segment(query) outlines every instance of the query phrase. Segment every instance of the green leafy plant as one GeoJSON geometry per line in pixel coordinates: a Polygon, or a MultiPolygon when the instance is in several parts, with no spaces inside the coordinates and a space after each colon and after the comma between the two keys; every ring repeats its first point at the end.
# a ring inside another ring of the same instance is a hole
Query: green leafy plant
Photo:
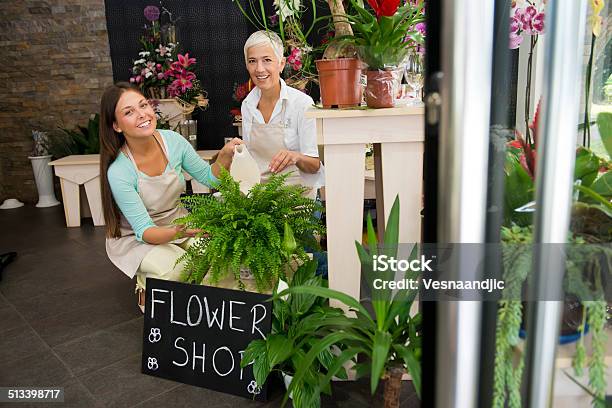
{"type": "Polygon", "coordinates": [[[86,127],[78,125],[76,129],[59,128],[59,132],[56,132],[50,135],[46,143],[47,150],[54,158],[58,159],[66,156],[73,155],[98,154],[100,146],[99,139],[99,114],[91,114],[86,127]]]}
{"type": "MultiPolygon", "coordinates": [[[[610,161],[612,157],[612,114],[599,114],[597,122],[602,141],[610,157],[602,158],[583,146],[577,149],[574,175],[575,201],[572,207],[572,213],[564,285],[565,294],[578,299],[582,308],[582,318],[576,330],[581,334],[574,356],[573,365],[576,375],[581,376],[584,367],[589,367],[589,390],[594,396],[593,405],[601,408],[605,396],[606,382],[604,361],[606,338],[605,328],[607,303],[604,296],[603,274],[610,271],[608,265],[612,259],[612,250],[608,244],[612,239],[612,176],[610,161]],[[592,353],[588,355],[583,342],[587,324],[592,334],[592,353]]],[[[533,200],[535,165],[535,149],[537,145],[537,124],[535,120],[531,127],[535,144],[529,145],[521,138],[508,146],[506,161],[506,190],[505,194],[506,214],[506,226],[502,228],[503,253],[502,262],[506,287],[499,305],[496,338],[496,356],[494,376],[494,407],[521,407],[520,391],[524,360],[518,335],[523,318],[523,305],[521,301],[521,291],[532,266],[532,250],[531,246],[533,233],[530,215],[514,212],[516,208],[533,200]]]]}
{"type": "Polygon", "coordinates": [[[187,227],[201,230],[198,241],[189,248],[181,259],[186,261],[183,279],[188,282],[200,284],[205,275],[210,274],[210,280],[213,284],[229,274],[234,276],[243,290],[245,286],[240,277],[240,267],[249,268],[255,279],[257,289],[261,291],[272,288],[278,278],[285,276],[284,266],[292,260],[305,261],[309,259],[303,247],[308,246],[314,248],[317,244],[312,234],[323,234],[324,228],[313,213],[322,210],[321,204],[302,195],[308,189],[302,186],[284,184],[288,174],[271,176],[268,183],[255,185],[247,195],[242,194],[238,184],[227,171],[223,169],[220,176],[220,182],[217,187],[221,195],[220,199],[210,196],[191,196],[182,198],[182,204],[190,210],[190,214],[175,221],[187,227]]]}
{"type": "Polygon", "coordinates": [[[368,66],[370,70],[384,69],[393,66],[398,66],[408,53],[410,49],[408,44],[422,44],[424,40],[422,33],[415,26],[424,21],[423,2],[419,0],[417,3],[407,2],[402,6],[398,8],[399,2],[391,0],[368,1],[373,10],[374,14],[364,8],[363,1],[351,0],[351,5],[356,14],[347,14],[346,18],[353,29],[354,35],[339,38],[339,40],[354,44],[357,48],[361,58],[368,66]]]}
{"type": "MultiPolygon", "coordinates": [[[[376,390],[381,378],[385,377],[385,407],[397,407],[402,374],[409,371],[418,395],[420,395],[421,371],[420,365],[421,347],[420,327],[422,316],[418,313],[411,315],[410,309],[418,290],[401,290],[394,294],[389,291],[373,295],[372,300],[373,314],[369,311],[357,300],[345,294],[328,288],[308,286],[293,286],[276,295],[275,298],[289,294],[294,295],[316,295],[326,299],[335,299],[348,307],[355,316],[325,316],[312,323],[312,333],[316,339],[297,371],[292,383],[287,392],[293,392],[308,373],[308,368],[322,351],[335,344],[342,345],[342,352],[335,357],[326,374],[321,380],[321,384],[327,386],[333,376],[337,374],[346,363],[353,360],[357,376],[369,374],[372,395],[376,390]]],[[[396,198],[390,213],[384,236],[384,246],[379,253],[396,257],[399,232],[399,199],[396,198]]],[[[357,251],[365,274],[373,274],[372,256],[379,254],[377,238],[370,217],[368,217],[368,249],[356,242],[357,251]]],[[[417,279],[418,273],[408,271],[405,278],[417,279]]]]}
{"type": "MultiPolygon", "coordinates": [[[[502,249],[502,263],[504,271],[505,288],[499,305],[496,334],[496,353],[495,357],[493,407],[506,408],[522,407],[520,388],[524,366],[524,358],[519,333],[523,319],[523,304],[521,300],[521,292],[532,268],[533,240],[533,230],[531,226],[524,227],[515,226],[503,227],[501,233],[503,242],[502,249]]],[[[604,363],[606,338],[605,328],[607,303],[604,298],[602,276],[612,257],[612,249],[606,245],[592,244],[587,245],[583,237],[571,232],[567,240],[571,245],[567,247],[566,272],[564,280],[565,293],[580,300],[582,307],[582,320],[576,329],[581,335],[576,347],[573,363],[576,375],[581,376],[583,367],[589,366],[589,386],[598,399],[594,399],[594,404],[605,395],[606,384],[604,363]],[[583,344],[587,322],[592,332],[592,352],[589,357],[583,344]]]]}
{"type": "MultiPolygon", "coordinates": [[[[292,394],[293,406],[297,408],[306,408],[319,407],[321,390],[319,379],[324,377],[334,358],[331,347],[322,350],[311,364],[304,366],[304,359],[316,340],[312,335],[312,329],[321,319],[342,317],[343,313],[342,309],[329,307],[325,299],[312,294],[293,294],[286,296],[273,298],[273,307],[272,332],[264,339],[252,341],[245,350],[241,363],[243,368],[252,363],[256,384],[263,384],[272,372],[277,371],[285,375],[293,376],[300,367],[306,367],[306,373],[302,379],[297,382],[292,394]]],[[[317,262],[313,260],[305,263],[298,268],[288,282],[288,287],[301,286],[320,288],[326,286],[326,281],[320,276],[316,275],[317,262]]],[[[336,376],[346,379],[346,372],[341,369],[336,376]]]]}

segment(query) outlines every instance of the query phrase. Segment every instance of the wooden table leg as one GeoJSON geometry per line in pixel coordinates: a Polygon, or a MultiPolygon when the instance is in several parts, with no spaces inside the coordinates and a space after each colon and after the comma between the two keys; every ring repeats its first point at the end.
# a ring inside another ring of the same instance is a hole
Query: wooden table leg
{"type": "MultiPolygon", "coordinates": [[[[329,278],[329,287],[359,299],[360,295],[360,275],[361,269],[355,246],[355,241],[361,242],[362,236],[365,160],[365,143],[345,145],[325,145],[326,201],[327,237],[329,278]]],[[[340,303],[333,301],[332,306],[342,307],[340,303]]]]}
{"type": "Polygon", "coordinates": [[[105,223],[102,206],[101,194],[100,181],[99,176],[95,178],[90,180],[85,183],[85,189],[94,225],[95,226],[101,226],[105,225],[105,223]]]}
{"type": "Polygon", "coordinates": [[[67,227],[79,227],[81,222],[80,219],[80,208],[79,189],[79,185],[64,178],[60,178],[60,182],[66,222],[67,227]]]}
{"type": "Polygon", "coordinates": [[[422,194],[423,159],[423,142],[402,142],[400,143],[381,143],[382,176],[384,200],[385,223],[388,218],[395,198],[399,195],[400,203],[400,226],[399,243],[415,243],[421,241],[421,222],[422,194]]]}

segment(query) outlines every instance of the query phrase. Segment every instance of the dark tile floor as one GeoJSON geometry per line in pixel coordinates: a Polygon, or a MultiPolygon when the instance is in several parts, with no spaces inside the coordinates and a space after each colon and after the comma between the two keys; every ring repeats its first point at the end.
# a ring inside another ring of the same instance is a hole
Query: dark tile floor
{"type": "MultiPolygon", "coordinates": [[[[4,270],[0,286],[0,386],[65,387],[65,403],[46,405],[68,407],[210,407],[278,407],[283,394],[279,389],[268,403],[263,404],[208,390],[140,374],[143,318],[136,305],[133,283],[110,263],[104,250],[104,228],[94,228],[90,219],[85,219],[81,228],[65,228],[63,207],[37,208],[30,205],[17,209],[0,211],[0,252],[17,251],[19,257],[4,270]]],[[[382,407],[381,394],[370,397],[368,382],[334,382],[333,398],[324,397],[322,406],[327,407],[382,407]]],[[[419,402],[409,382],[405,382],[402,391],[402,407],[419,407],[419,402]]],[[[43,407],[44,403],[34,403],[31,407],[43,407]]],[[[25,403],[4,405],[26,407],[25,403]]]]}

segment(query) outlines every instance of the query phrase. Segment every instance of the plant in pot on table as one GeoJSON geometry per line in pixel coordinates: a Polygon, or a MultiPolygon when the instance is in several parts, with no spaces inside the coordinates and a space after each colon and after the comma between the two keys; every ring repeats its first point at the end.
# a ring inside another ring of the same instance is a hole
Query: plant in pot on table
{"type": "MultiPolygon", "coordinates": [[[[369,312],[358,300],[345,294],[328,288],[302,285],[290,287],[275,296],[275,299],[287,295],[315,295],[325,299],[335,299],[345,304],[356,316],[323,316],[313,321],[310,328],[314,341],[309,352],[305,356],[288,390],[288,394],[295,391],[301,382],[308,374],[309,367],[322,352],[334,344],[341,347],[319,384],[327,386],[333,376],[342,371],[345,364],[353,360],[357,377],[370,375],[371,394],[375,393],[381,379],[385,378],[384,399],[385,408],[398,408],[402,376],[406,373],[410,374],[417,393],[420,396],[421,369],[420,365],[421,347],[421,339],[420,335],[421,317],[419,313],[412,314],[410,309],[418,291],[410,289],[393,292],[388,289],[384,289],[372,294],[372,306],[374,313],[369,312]]],[[[368,250],[356,241],[357,251],[365,274],[370,282],[387,273],[374,270],[372,262],[373,256],[379,254],[378,242],[370,216],[368,218],[368,250]]],[[[390,213],[384,236],[384,244],[379,253],[397,258],[399,231],[399,199],[396,198],[390,213]]],[[[417,279],[420,272],[407,271],[405,279],[417,279]]],[[[385,278],[392,279],[394,272],[390,272],[385,278]]]]}
{"type": "Polygon", "coordinates": [[[247,288],[261,292],[270,292],[280,278],[285,279],[289,264],[296,262],[304,262],[309,259],[304,247],[317,248],[316,235],[321,235],[324,231],[321,221],[313,215],[322,209],[320,204],[302,195],[308,188],[297,185],[285,185],[286,175],[273,175],[266,184],[256,184],[247,195],[241,193],[239,183],[226,171],[222,170],[218,187],[220,197],[206,196],[189,196],[182,199],[183,204],[191,212],[177,221],[189,228],[200,229],[199,239],[188,248],[183,258],[186,262],[184,280],[190,283],[201,284],[205,278],[205,284],[217,284],[224,279],[229,286],[237,285],[242,290],[247,288]]]}
{"type": "Polygon", "coordinates": [[[351,5],[355,13],[344,16],[352,28],[355,34],[338,39],[356,45],[361,60],[367,65],[366,103],[369,107],[376,108],[393,107],[397,86],[403,72],[403,62],[411,49],[424,42],[423,32],[416,27],[425,20],[423,1],[406,1],[404,5],[400,7],[400,0],[367,0],[374,14],[365,8],[362,1],[356,0],[351,0],[351,5]]]}
{"type": "MultiPolygon", "coordinates": [[[[145,26],[145,32],[139,40],[142,48],[138,54],[139,58],[134,61],[131,73],[130,82],[139,87],[146,97],[156,100],[163,100],[167,98],[174,98],[181,106],[184,116],[192,113],[195,108],[205,109],[208,105],[208,100],[200,81],[196,78],[195,69],[196,59],[189,56],[189,53],[181,53],[179,43],[172,38],[164,38],[163,31],[160,26],[160,9],[155,6],[146,6],[143,13],[149,24],[145,26]]],[[[172,121],[176,119],[172,117],[167,119],[172,121]]],[[[165,8],[164,13],[169,13],[165,8]]]]}

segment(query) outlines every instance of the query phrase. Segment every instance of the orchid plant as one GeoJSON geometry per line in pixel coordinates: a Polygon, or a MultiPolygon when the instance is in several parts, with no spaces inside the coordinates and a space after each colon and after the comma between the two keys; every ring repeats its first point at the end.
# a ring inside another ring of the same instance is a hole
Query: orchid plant
{"type": "Polygon", "coordinates": [[[527,76],[525,96],[525,105],[524,109],[526,130],[526,140],[528,144],[532,144],[532,135],[530,131],[529,119],[530,109],[531,89],[532,71],[533,53],[538,41],[539,35],[544,33],[545,27],[544,23],[545,19],[545,15],[544,8],[545,0],[538,2],[534,0],[527,0],[523,2],[526,7],[522,7],[515,1],[512,2],[510,22],[509,47],[513,49],[519,48],[523,41],[525,36],[529,36],[530,42],[529,55],[527,65],[527,76]]]}
{"type": "Polygon", "coordinates": [[[143,13],[150,24],[145,26],[145,34],[139,39],[143,48],[139,53],[139,59],[134,60],[130,82],[138,86],[148,98],[162,99],[167,96],[180,99],[186,103],[199,106],[205,105],[203,97],[205,93],[194,72],[196,60],[187,53],[183,54],[179,53],[179,44],[171,42],[164,43],[162,38],[159,19],[161,10],[155,6],[146,6],[143,13]]]}
{"type": "MultiPolygon", "coordinates": [[[[263,0],[248,0],[250,13],[243,7],[239,1],[234,1],[247,20],[258,29],[268,30],[276,32],[282,40],[285,47],[285,55],[288,55],[284,75],[286,83],[290,86],[305,91],[309,82],[318,83],[317,73],[314,61],[320,58],[325,44],[313,45],[310,39],[317,24],[323,21],[328,21],[331,17],[330,15],[318,16],[319,10],[315,0],[311,0],[309,5],[313,18],[311,22],[307,27],[304,23],[307,7],[299,0],[273,0],[274,11],[273,15],[267,15],[263,0]]],[[[329,32],[324,38],[328,36],[329,32]]]]}

